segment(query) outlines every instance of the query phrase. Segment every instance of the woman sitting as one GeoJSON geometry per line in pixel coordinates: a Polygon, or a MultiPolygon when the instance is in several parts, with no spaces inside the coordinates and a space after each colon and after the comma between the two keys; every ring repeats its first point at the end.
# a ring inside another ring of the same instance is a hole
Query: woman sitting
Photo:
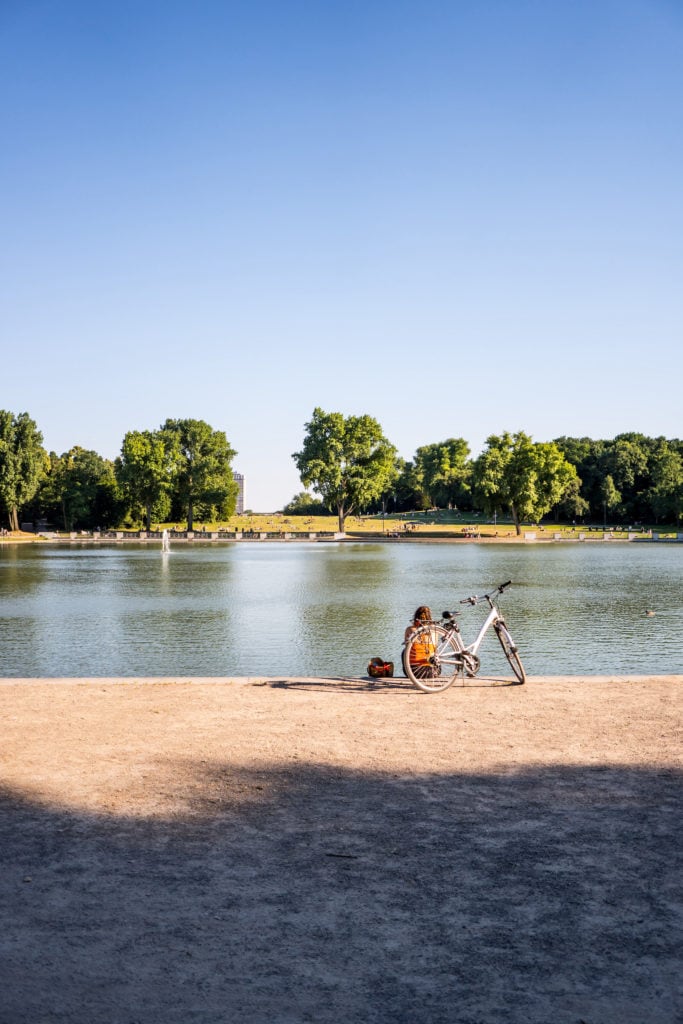
{"type": "Polygon", "coordinates": [[[416,642],[412,644],[410,651],[410,667],[413,674],[419,678],[427,678],[436,676],[440,674],[440,669],[432,664],[432,659],[435,649],[435,639],[432,631],[425,629],[432,621],[431,609],[427,606],[419,606],[415,611],[412,622],[405,630],[402,660],[404,675],[409,676],[406,664],[406,650],[409,642],[417,632],[422,631],[416,642]]]}

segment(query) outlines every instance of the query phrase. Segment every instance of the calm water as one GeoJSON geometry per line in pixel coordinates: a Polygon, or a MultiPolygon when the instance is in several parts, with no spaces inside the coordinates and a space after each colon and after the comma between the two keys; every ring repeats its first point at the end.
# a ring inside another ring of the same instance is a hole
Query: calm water
{"type": "MultiPolygon", "coordinates": [[[[456,605],[459,598],[482,592],[511,577],[515,584],[500,601],[529,674],[683,673],[683,545],[578,543],[548,546],[492,546],[456,544],[293,544],[243,543],[208,547],[179,545],[163,556],[159,546],[0,547],[0,675],[10,677],[106,676],[363,675],[369,658],[377,655],[400,663],[401,637],[415,606],[426,602],[435,613],[456,605]]],[[[507,672],[493,634],[480,652],[484,673],[507,672]]],[[[472,639],[484,609],[466,609],[460,622],[466,639],[472,639]]]]}

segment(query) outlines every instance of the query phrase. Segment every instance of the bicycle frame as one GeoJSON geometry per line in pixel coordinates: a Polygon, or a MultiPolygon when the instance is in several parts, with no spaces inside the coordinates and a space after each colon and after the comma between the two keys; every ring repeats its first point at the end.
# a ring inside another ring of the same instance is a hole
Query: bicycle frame
{"type": "Polygon", "coordinates": [[[474,641],[468,644],[463,643],[463,650],[469,652],[474,655],[476,655],[482,643],[486,633],[494,622],[499,621],[505,624],[496,605],[491,601],[490,597],[486,597],[491,606],[489,612],[474,641]]]}
{"type": "Polygon", "coordinates": [[[463,599],[460,604],[478,605],[482,600],[488,602],[489,610],[474,640],[468,643],[464,641],[457,618],[458,613],[443,612],[441,620],[427,624],[408,636],[404,645],[403,662],[406,673],[419,690],[433,693],[447,688],[458,675],[476,676],[480,668],[479,650],[487,632],[493,627],[505,655],[519,683],[524,683],[526,676],[517,648],[494,599],[494,595],[502,594],[510,585],[508,581],[489,593],[463,599]]]}

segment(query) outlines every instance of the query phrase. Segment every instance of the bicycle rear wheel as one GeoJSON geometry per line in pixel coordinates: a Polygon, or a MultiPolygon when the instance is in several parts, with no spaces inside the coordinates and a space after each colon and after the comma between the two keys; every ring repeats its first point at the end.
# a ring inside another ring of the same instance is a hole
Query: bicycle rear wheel
{"type": "Polygon", "coordinates": [[[461,650],[453,630],[447,630],[442,627],[433,625],[424,627],[416,631],[406,645],[403,660],[406,674],[413,684],[423,692],[429,693],[440,692],[449,687],[464,668],[461,650]]]}
{"type": "Polygon", "coordinates": [[[526,678],[526,674],[517,650],[517,648],[505,624],[501,622],[495,622],[494,627],[506,657],[519,683],[523,684],[526,678]]]}

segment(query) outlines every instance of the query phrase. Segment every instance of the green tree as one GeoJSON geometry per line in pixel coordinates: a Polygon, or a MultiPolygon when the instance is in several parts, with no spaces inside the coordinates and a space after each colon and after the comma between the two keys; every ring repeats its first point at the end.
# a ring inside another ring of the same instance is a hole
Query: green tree
{"type": "Polygon", "coordinates": [[[45,458],[45,471],[35,496],[31,504],[31,511],[35,519],[43,517],[54,523],[61,519],[61,502],[57,490],[57,468],[61,458],[54,452],[50,452],[45,458]]]}
{"type": "Polygon", "coordinates": [[[466,441],[461,438],[450,438],[445,441],[431,444],[418,448],[413,462],[415,477],[420,489],[428,498],[429,506],[448,507],[461,503],[469,490],[468,484],[471,473],[470,450],[466,441]]]}
{"type": "Polygon", "coordinates": [[[487,439],[487,447],[475,462],[474,471],[475,490],[484,507],[492,512],[499,508],[508,509],[513,519],[517,535],[521,534],[521,520],[536,521],[551,510],[574,485],[577,477],[576,471],[553,442],[536,444],[524,431],[512,435],[506,432],[500,436],[492,435],[487,439]]]}
{"type": "Polygon", "coordinates": [[[305,424],[306,433],[302,450],[292,455],[304,486],[311,486],[321,497],[327,507],[338,514],[339,531],[343,533],[346,516],[355,511],[362,511],[371,502],[381,497],[397,477],[396,449],[383,435],[380,424],[368,415],[345,417],[339,412],[327,413],[316,407],[310,421],[305,424]]]}
{"type": "Polygon", "coordinates": [[[120,455],[115,464],[117,479],[132,506],[143,509],[146,529],[150,530],[153,516],[163,519],[170,509],[170,493],[173,482],[174,464],[177,453],[175,444],[169,445],[161,432],[143,431],[129,431],[124,438],[120,455]]]}
{"type": "Polygon", "coordinates": [[[623,492],[628,488],[636,489],[640,478],[644,479],[647,475],[648,469],[648,451],[651,441],[640,434],[623,434],[617,436],[605,449],[602,464],[604,471],[612,476],[616,488],[623,492]]]}
{"type": "Polygon", "coordinates": [[[413,461],[409,460],[400,464],[398,477],[392,488],[395,499],[395,508],[402,511],[425,510],[429,508],[431,504],[430,498],[424,489],[422,480],[419,476],[413,461]]]}
{"type": "Polygon", "coordinates": [[[125,504],[117,486],[113,463],[101,457],[97,452],[76,446],[60,456],[50,452],[48,472],[39,496],[39,502],[43,512],[61,518],[65,530],[115,525],[125,510],[125,504]]]}
{"type": "Polygon", "coordinates": [[[68,529],[93,527],[98,524],[96,516],[99,507],[102,507],[102,488],[108,488],[115,480],[113,465],[93,450],[87,450],[77,446],[68,453],[63,476],[62,504],[65,511],[65,521],[69,523],[68,529]]]}
{"type": "Polygon", "coordinates": [[[89,524],[91,528],[100,527],[106,529],[118,526],[125,517],[129,507],[128,500],[120,487],[116,478],[114,464],[109,460],[104,460],[104,472],[97,484],[89,524]]]}
{"type": "Polygon", "coordinates": [[[606,444],[600,463],[603,479],[609,474],[620,495],[621,512],[631,518],[638,518],[646,513],[646,502],[643,497],[651,485],[649,470],[649,458],[652,447],[652,440],[640,434],[623,434],[617,436],[614,440],[606,444]]]}
{"type": "Polygon", "coordinates": [[[581,481],[577,475],[574,480],[570,482],[560,501],[555,507],[555,520],[559,520],[560,515],[566,518],[584,517],[590,508],[588,501],[581,494],[581,481]]]}
{"type": "Polygon", "coordinates": [[[652,486],[648,492],[648,500],[656,521],[663,519],[669,519],[677,525],[680,521],[683,509],[683,457],[668,441],[660,439],[651,467],[652,477],[652,486]]]}
{"type": "Polygon", "coordinates": [[[0,505],[6,513],[10,530],[19,531],[19,509],[29,503],[36,493],[45,470],[47,457],[42,445],[42,436],[35,423],[27,413],[14,414],[0,409],[0,505]]]}
{"type": "Polygon", "coordinates": [[[607,511],[615,508],[620,504],[622,496],[620,492],[616,487],[612,475],[607,473],[600,488],[603,510],[603,524],[606,528],[607,518],[607,511]]]}
{"type": "Polygon", "coordinates": [[[308,491],[301,491],[296,494],[286,506],[282,510],[285,515],[295,515],[299,516],[322,515],[326,514],[327,509],[323,502],[316,500],[308,491]]]}
{"type": "Polygon", "coordinates": [[[581,438],[561,437],[554,442],[568,461],[575,467],[580,483],[578,498],[587,503],[587,507],[572,502],[571,493],[562,503],[563,509],[571,516],[589,514],[598,515],[601,508],[601,497],[600,490],[605,474],[603,466],[604,452],[610,443],[600,440],[596,441],[586,437],[581,438]]]}
{"type": "Polygon", "coordinates": [[[188,532],[193,529],[195,506],[218,506],[226,519],[234,512],[239,487],[233,477],[231,463],[236,453],[231,447],[224,432],[214,430],[206,421],[191,419],[167,419],[161,430],[168,455],[174,466],[173,484],[175,495],[186,512],[188,532]]]}

